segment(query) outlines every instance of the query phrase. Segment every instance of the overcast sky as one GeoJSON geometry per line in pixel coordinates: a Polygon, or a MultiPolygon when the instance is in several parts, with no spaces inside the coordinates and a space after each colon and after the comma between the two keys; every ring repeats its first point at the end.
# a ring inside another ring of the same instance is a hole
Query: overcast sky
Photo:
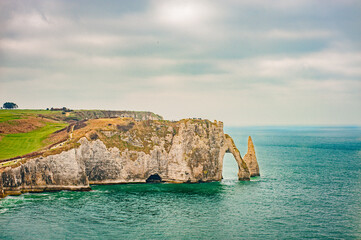
{"type": "Polygon", "coordinates": [[[201,0],[107,1],[54,1],[50,0],[36,1],[0,0],[0,102],[13,101],[23,108],[67,107],[77,109],[146,110],[155,112],[169,119],[196,117],[221,120],[228,125],[361,125],[361,1],[345,0],[275,0],[271,1],[255,0],[231,0],[205,1],[201,0]]]}

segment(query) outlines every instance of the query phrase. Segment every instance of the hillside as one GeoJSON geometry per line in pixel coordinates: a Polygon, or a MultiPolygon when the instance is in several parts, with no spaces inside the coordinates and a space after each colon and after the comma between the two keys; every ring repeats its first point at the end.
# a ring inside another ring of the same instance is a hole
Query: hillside
{"type": "Polygon", "coordinates": [[[150,112],[128,111],[116,111],[94,110],[77,110],[69,112],[44,110],[0,110],[0,161],[48,148],[54,145],[64,141],[68,138],[71,130],[71,127],[88,119],[125,117],[129,117],[138,120],[159,120],[163,117],[150,112]]]}

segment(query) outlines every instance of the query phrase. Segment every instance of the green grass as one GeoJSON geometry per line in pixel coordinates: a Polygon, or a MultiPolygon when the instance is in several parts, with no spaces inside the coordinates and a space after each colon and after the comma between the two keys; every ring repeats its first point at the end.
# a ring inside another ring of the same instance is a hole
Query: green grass
{"type": "Polygon", "coordinates": [[[27,133],[8,134],[3,137],[0,142],[0,160],[6,159],[14,157],[19,156],[39,150],[46,145],[43,141],[52,133],[67,126],[67,124],[61,123],[48,123],[43,127],[27,133]]]}
{"type": "Polygon", "coordinates": [[[1,110],[0,113],[0,122],[4,122],[6,121],[18,119],[22,118],[23,114],[22,114],[18,112],[11,112],[8,110],[1,110]]]}
{"type": "Polygon", "coordinates": [[[61,111],[40,110],[34,110],[14,109],[10,110],[6,109],[1,109],[0,112],[0,122],[10,121],[13,120],[17,119],[26,118],[30,116],[37,116],[40,114],[47,116],[61,115],[61,111]]]}

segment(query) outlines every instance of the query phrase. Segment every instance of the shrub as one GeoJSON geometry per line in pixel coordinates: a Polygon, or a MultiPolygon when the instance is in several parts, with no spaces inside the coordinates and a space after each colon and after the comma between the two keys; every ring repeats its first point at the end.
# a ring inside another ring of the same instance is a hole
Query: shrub
{"type": "Polygon", "coordinates": [[[18,108],[18,105],[12,102],[6,102],[3,104],[3,108],[6,109],[14,109],[18,108]]]}
{"type": "Polygon", "coordinates": [[[133,128],[133,126],[136,124],[133,122],[131,122],[127,125],[117,125],[117,128],[118,130],[126,132],[133,128]]]}

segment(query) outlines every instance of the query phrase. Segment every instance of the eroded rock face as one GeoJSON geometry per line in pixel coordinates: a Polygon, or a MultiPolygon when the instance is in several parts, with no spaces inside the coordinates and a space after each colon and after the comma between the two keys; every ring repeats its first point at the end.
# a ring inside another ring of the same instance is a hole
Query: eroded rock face
{"type": "Polygon", "coordinates": [[[247,154],[243,157],[244,161],[246,162],[251,175],[251,177],[258,176],[260,176],[259,167],[257,160],[254,146],[252,140],[252,139],[249,135],[248,142],[248,149],[247,154]]]}
{"type": "Polygon", "coordinates": [[[109,118],[120,117],[128,117],[133,118],[137,120],[161,120],[164,118],[161,116],[151,112],[133,111],[120,111],[100,110],[92,110],[88,111],[80,110],[76,110],[72,112],[79,118],[82,119],[109,118]]]}
{"type": "Polygon", "coordinates": [[[56,191],[54,190],[90,190],[88,179],[85,173],[85,164],[75,157],[76,149],[71,150],[55,155],[33,159],[15,168],[7,168],[0,174],[2,189],[5,195],[12,194],[19,194],[25,192],[56,191]]]}
{"type": "Polygon", "coordinates": [[[250,180],[250,175],[251,177],[250,171],[246,163],[242,158],[239,151],[234,143],[233,139],[228,135],[226,134],[225,136],[227,143],[225,146],[227,148],[226,152],[228,152],[232,153],[237,163],[238,167],[238,179],[241,180],[250,180]]]}
{"type": "MultiPolygon", "coordinates": [[[[86,172],[90,182],[95,184],[145,182],[152,175],[157,174],[161,177],[162,181],[169,182],[195,182],[218,181],[222,179],[222,163],[226,145],[222,123],[213,124],[200,123],[182,122],[178,125],[178,132],[176,135],[170,134],[174,129],[169,130],[170,133],[160,137],[155,134],[150,137],[155,145],[148,153],[142,151],[126,149],[122,151],[115,147],[108,149],[102,141],[98,140],[90,142],[86,138],[81,139],[81,145],[78,150],[86,167],[86,172]]],[[[142,145],[141,141],[131,134],[127,132],[130,137],[125,140],[135,146],[142,145]]]]}
{"type": "Polygon", "coordinates": [[[30,192],[67,189],[68,190],[85,190],[90,189],[89,184],[107,184],[145,182],[166,182],[189,183],[216,181],[220,181],[222,177],[223,157],[226,152],[232,153],[238,164],[238,176],[240,180],[249,180],[252,175],[255,164],[258,166],[253,147],[250,154],[250,146],[246,156],[248,160],[243,160],[231,137],[223,133],[223,122],[211,122],[207,120],[182,120],[175,123],[162,122],[155,124],[148,122],[146,128],[142,125],[144,133],[139,135],[140,128],[134,128],[110,132],[100,131],[96,133],[102,138],[91,139],[84,137],[79,140],[79,147],[46,157],[32,159],[20,166],[15,168],[8,167],[0,173],[0,195],[16,194],[23,192],[30,192]],[[117,145],[109,146],[114,139],[118,139],[117,145]]]}

